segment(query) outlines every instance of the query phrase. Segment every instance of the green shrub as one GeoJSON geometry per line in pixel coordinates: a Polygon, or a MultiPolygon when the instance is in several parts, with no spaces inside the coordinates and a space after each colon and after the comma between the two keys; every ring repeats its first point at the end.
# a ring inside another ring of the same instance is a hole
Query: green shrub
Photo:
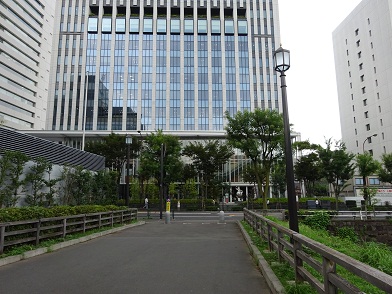
{"type": "Polygon", "coordinates": [[[348,239],[353,242],[357,242],[359,238],[354,229],[355,228],[349,227],[340,227],[342,228],[337,228],[336,233],[337,236],[342,239],[348,239]]]}
{"type": "Polygon", "coordinates": [[[93,213],[109,211],[126,209],[126,207],[121,207],[113,205],[102,206],[98,205],[82,205],[80,206],[58,206],[49,208],[39,207],[32,207],[10,208],[6,208],[0,209],[0,222],[10,222],[24,220],[30,220],[34,219],[55,217],[62,216],[93,213]]]}
{"type": "Polygon", "coordinates": [[[328,226],[330,223],[330,214],[322,211],[318,211],[311,215],[306,217],[303,221],[303,223],[307,225],[313,229],[316,229],[327,230],[328,226]]]}

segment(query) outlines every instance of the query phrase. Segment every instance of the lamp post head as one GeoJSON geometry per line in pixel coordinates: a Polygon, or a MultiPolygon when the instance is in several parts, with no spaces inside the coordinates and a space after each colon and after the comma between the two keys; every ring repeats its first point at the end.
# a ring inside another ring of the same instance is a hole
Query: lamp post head
{"type": "Polygon", "coordinates": [[[128,136],[127,134],[126,139],[126,144],[128,145],[132,144],[132,136],[128,136]]]}
{"type": "Polygon", "coordinates": [[[274,53],[274,67],[275,71],[281,72],[285,72],[286,71],[290,68],[290,51],[282,48],[283,47],[279,47],[274,53]]]}

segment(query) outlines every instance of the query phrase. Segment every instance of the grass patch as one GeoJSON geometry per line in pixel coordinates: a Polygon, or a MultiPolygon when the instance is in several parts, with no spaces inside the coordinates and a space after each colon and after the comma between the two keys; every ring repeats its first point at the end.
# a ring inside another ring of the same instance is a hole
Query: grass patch
{"type": "MultiPolygon", "coordinates": [[[[372,242],[370,243],[359,244],[353,241],[353,235],[348,238],[346,233],[343,238],[330,235],[328,231],[319,229],[313,229],[304,224],[299,224],[299,230],[301,234],[310,238],[344,254],[369,265],[390,275],[392,274],[392,249],[386,245],[372,242]]],[[[310,286],[305,283],[292,286],[290,280],[295,280],[294,271],[287,263],[280,265],[270,261],[268,257],[271,253],[265,253],[265,250],[268,250],[267,243],[260,239],[258,235],[253,232],[251,227],[247,223],[242,222],[243,226],[248,232],[254,243],[259,249],[261,253],[271,266],[272,269],[280,280],[288,293],[316,293],[314,289],[310,290],[314,292],[306,292],[309,290],[303,290],[302,287],[310,286]]],[[[341,267],[337,265],[337,272],[351,283],[366,293],[378,294],[385,293],[362,279],[341,267]]],[[[318,279],[322,282],[322,276],[307,264],[303,266],[314,275],[318,279]]],[[[317,260],[321,261],[321,256],[304,247],[303,250],[317,260]]],[[[281,221],[271,217],[267,217],[276,223],[288,228],[289,226],[288,222],[281,221]]],[[[277,253],[273,251],[272,255],[277,258],[277,253]]]]}

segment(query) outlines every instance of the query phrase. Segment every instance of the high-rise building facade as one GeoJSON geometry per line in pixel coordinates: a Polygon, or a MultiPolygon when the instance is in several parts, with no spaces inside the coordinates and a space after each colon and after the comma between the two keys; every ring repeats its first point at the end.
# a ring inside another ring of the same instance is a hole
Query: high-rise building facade
{"type": "Polygon", "coordinates": [[[281,111],[281,99],[277,75],[273,68],[273,52],[280,41],[278,19],[278,0],[220,0],[199,0],[195,1],[165,0],[64,0],[57,2],[55,29],[47,121],[46,128],[58,134],[66,133],[69,146],[78,147],[81,131],[85,128],[86,134],[114,132],[123,133],[149,132],[159,129],[175,134],[223,134],[225,124],[224,115],[226,111],[233,116],[237,111],[252,110],[257,107],[281,111]],[[86,102],[84,98],[87,91],[86,102]]]}
{"type": "Polygon", "coordinates": [[[383,153],[392,153],[392,57],[390,53],[392,49],[392,13],[392,0],[363,0],[333,32],[333,37],[336,73],[342,137],[349,151],[356,153],[370,152],[377,160],[383,153]]]}
{"type": "Polygon", "coordinates": [[[45,130],[47,105],[49,95],[49,83],[52,49],[53,33],[55,18],[56,1],[42,0],[13,0],[5,1],[1,0],[0,5],[0,123],[12,129],[37,130],[45,130]]]}

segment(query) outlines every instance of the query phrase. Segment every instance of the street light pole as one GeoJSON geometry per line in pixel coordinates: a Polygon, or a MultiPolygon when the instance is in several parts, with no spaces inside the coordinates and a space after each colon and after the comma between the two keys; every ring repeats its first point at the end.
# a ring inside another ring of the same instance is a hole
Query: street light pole
{"type": "Polygon", "coordinates": [[[374,134],[370,136],[365,139],[362,145],[363,149],[362,150],[364,155],[365,151],[364,148],[366,147],[364,147],[367,140],[370,144],[369,139],[372,137],[376,137],[377,135],[378,134],[374,134]]]}
{"type": "Polygon", "coordinates": [[[288,201],[289,221],[289,225],[290,229],[296,232],[299,232],[297,212],[297,203],[296,199],[294,178],[293,161],[292,155],[291,136],[289,118],[288,109],[286,84],[285,73],[290,67],[290,51],[284,49],[281,47],[275,51],[274,56],[274,67],[276,71],[280,72],[281,83],[283,116],[284,130],[285,151],[286,173],[287,189],[288,201]]]}
{"type": "Polygon", "coordinates": [[[130,156],[130,146],[132,143],[132,137],[127,135],[126,137],[127,153],[127,168],[126,185],[125,202],[127,207],[129,207],[129,174],[130,156]]]}
{"type": "MultiPolygon", "coordinates": [[[[365,212],[367,218],[367,206],[368,198],[367,177],[365,176],[363,176],[363,197],[365,201],[365,212]]],[[[369,139],[372,137],[376,137],[377,135],[378,134],[374,134],[368,137],[363,141],[362,147],[363,154],[365,154],[365,150],[364,147],[367,140],[369,143],[369,139]]]]}
{"type": "Polygon", "coordinates": [[[161,143],[161,147],[160,162],[160,199],[159,203],[160,201],[159,207],[160,205],[160,219],[162,219],[162,212],[164,188],[163,184],[164,176],[163,162],[164,158],[164,145],[165,144],[161,143]]]}

